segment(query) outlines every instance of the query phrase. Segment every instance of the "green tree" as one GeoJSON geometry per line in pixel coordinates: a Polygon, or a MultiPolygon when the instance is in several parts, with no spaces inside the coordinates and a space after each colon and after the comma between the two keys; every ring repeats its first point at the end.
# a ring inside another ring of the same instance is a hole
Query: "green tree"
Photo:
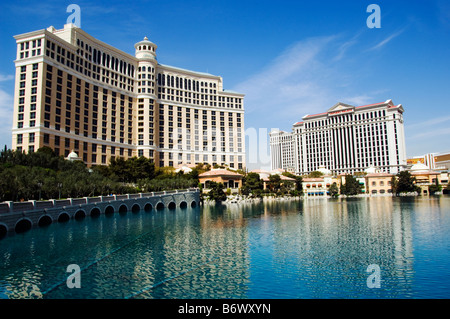
{"type": "Polygon", "coordinates": [[[330,196],[334,197],[338,197],[339,195],[339,189],[336,182],[334,182],[329,188],[328,190],[330,194],[330,196]]]}
{"type": "Polygon", "coordinates": [[[261,196],[263,187],[263,182],[260,178],[259,174],[250,172],[245,177],[244,175],[243,181],[243,185],[241,189],[241,193],[244,195],[248,195],[251,193],[256,196],[261,196]]]}
{"type": "Polygon", "coordinates": [[[281,175],[295,179],[295,189],[298,193],[302,193],[303,191],[303,183],[302,185],[303,180],[302,176],[295,175],[289,172],[285,172],[281,175]]]}
{"type": "Polygon", "coordinates": [[[398,195],[397,194],[399,193],[397,192],[398,186],[398,181],[396,177],[397,176],[392,176],[391,181],[391,186],[392,194],[398,195]]]}
{"type": "Polygon", "coordinates": [[[436,178],[435,184],[430,185],[429,187],[429,191],[430,195],[434,195],[436,193],[441,191],[442,190],[442,186],[439,183],[438,179],[436,178]]]}
{"type": "Polygon", "coordinates": [[[288,181],[286,180],[281,183],[279,191],[279,195],[285,195],[289,193],[290,193],[293,188],[295,189],[295,185],[293,181],[288,181]]]}
{"type": "Polygon", "coordinates": [[[281,186],[281,177],[277,174],[272,174],[274,175],[270,175],[269,178],[268,186],[271,192],[277,193],[281,186]]]}
{"type": "Polygon", "coordinates": [[[419,192],[421,191],[417,189],[420,188],[415,185],[415,183],[416,179],[407,171],[402,171],[397,174],[396,190],[395,194],[397,195],[403,192],[415,192],[415,191],[419,192]]]}
{"type": "Polygon", "coordinates": [[[310,173],[306,176],[309,178],[319,178],[323,176],[324,174],[322,172],[318,171],[314,171],[310,173]]]}
{"type": "Polygon", "coordinates": [[[346,175],[345,178],[345,184],[341,185],[341,194],[343,194],[347,196],[360,194],[361,192],[361,186],[356,178],[351,175],[346,175]]]}
{"type": "Polygon", "coordinates": [[[222,183],[218,183],[211,181],[210,180],[209,186],[210,190],[207,195],[209,199],[215,201],[216,203],[224,201],[227,199],[227,195],[226,194],[223,190],[224,189],[224,185],[222,183]]]}

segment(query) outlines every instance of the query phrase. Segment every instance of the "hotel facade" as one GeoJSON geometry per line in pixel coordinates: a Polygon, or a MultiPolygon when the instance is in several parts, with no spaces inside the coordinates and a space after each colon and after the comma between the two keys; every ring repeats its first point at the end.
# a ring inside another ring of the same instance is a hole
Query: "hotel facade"
{"type": "Polygon", "coordinates": [[[244,109],[244,94],[224,90],[222,77],[183,69],[158,63],[156,57],[157,46],[146,38],[135,44],[135,56],[128,54],[96,39],[72,24],[67,24],[60,30],[50,27],[46,29],[15,36],[17,45],[15,94],[12,136],[12,149],[30,152],[47,145],[58,154],[66,157],[73,149],[87,165],[107,165],[111,158],[141,156],[149,157],[158,166],[174,166],[203,163],[226,165],[235,169],[244,169],[245,162],[244,109]]]}
{"type": "Polygon", "coordinates": [[[386,102],[356,107],[346,104],[338,103],[326,112],[303,117],[303,121],[294,124],[291,133],[277,130],[270,132],[270,145],[272,165],[272,169],[283,169],[298,174],[306,174],[318,170],[320,166],[324,166],[336,175],[362,172],[369,167],[374,166],[386,173],[394,174],[406,168],[406,155],[403,122],[403,116],[404,110],[402,105],[394,105],[391,99],[386,102]]]}

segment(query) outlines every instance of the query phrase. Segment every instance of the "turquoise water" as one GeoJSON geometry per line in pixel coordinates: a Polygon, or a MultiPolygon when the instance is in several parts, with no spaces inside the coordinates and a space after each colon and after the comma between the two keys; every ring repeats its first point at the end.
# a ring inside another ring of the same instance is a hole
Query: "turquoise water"
{"type": "Polygon", "coordinates": [[[121,214],[57,223],[4,238],[0,242],[0,298],[157,298],[265,298],[450,298],[450,292],[450,196],[437,197],[391,198],[368,198],[329,200],[316,199],[216,206],[121,214]],[[67,288],[66,279],[71,273],[65,271],[70,264],[77,264],[80,268],[79,278],[80,288],[67,288]],[[369,288],[367,267],[373,264],[379,265],[380,288],[369,288]]]}

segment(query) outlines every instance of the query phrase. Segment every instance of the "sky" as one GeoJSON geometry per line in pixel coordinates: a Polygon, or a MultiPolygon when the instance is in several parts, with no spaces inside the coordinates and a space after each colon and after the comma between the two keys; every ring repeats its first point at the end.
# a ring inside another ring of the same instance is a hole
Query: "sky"
{"type": "Polygon", "coordinates": [[[403,104],[407,157],[450,150],[450,0],[409,1],[389,0],[316,1],[216,0],[202,1],[103,1],[22,1],[0,2],[0,146],[11,147],[11,137],[16,47],[13,36],[53,26],[58,29],[63,28],[70,14],[65,10],[73,2],[81,7],[81,28],[96,38],[134,56],[134,44],[146,36],[158,46],[157,57],[158,63],[222,76],[225,89],[244,93],[245,127],[247,134],[247,167],[251,169],[270,166],[268,134],[272,129],[290,131],[293,124],[306,115],[324,112],[340,101],[356,106],[381,102],[391,99],[394,103],[403,104]],[[367,12],[369,4],[377,4],[380,9],[380,28],[369,28],[367,22],[373,11],[367,12]]]}

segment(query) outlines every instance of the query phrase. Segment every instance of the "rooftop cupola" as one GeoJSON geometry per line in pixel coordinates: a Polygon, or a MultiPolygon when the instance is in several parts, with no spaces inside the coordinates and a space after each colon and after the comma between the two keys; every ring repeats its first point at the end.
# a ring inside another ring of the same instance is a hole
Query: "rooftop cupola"
{"type": "Polygon", "coordinates": [[[157,45],[149,41],[147,37],[143,37],[145,39],[135,44],[135,47],[136,51],[135,56],[139,59],[152,59],[156,60],[156,53],[157,45]]]}

